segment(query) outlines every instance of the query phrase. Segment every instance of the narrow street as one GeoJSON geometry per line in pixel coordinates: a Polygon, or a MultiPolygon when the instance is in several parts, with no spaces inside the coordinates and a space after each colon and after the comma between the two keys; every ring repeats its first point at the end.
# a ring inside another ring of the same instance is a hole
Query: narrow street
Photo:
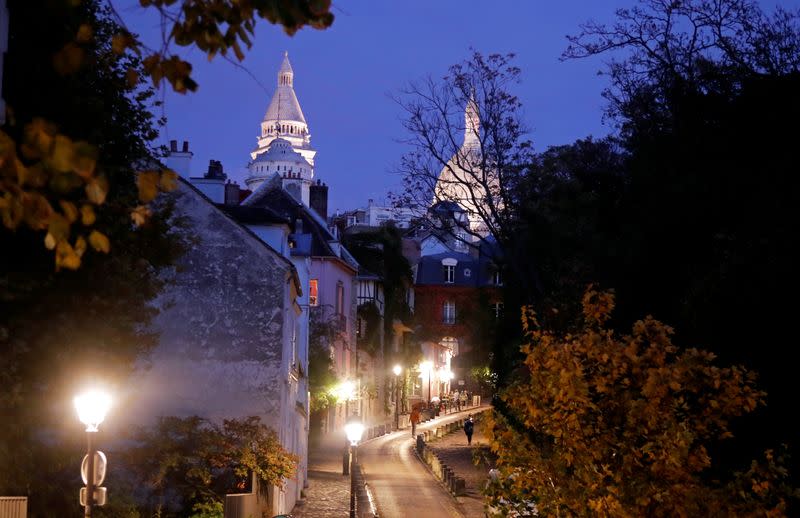
{"type": "MultiPolygon", "coordinates": [[[[366,480],[374,495],[381,518],[406,517],[465,517],[463,509],[450,494],[445,491],[429,471],[416,457],[412,450],[413,442],[410,431],[406,429],[367,442],[359,447],[359,459],[363,467],[366,480]]],[[[443,416],[418,426],[417,430],[426,430],[457,419],[475,411],[475,407],[461,412],[443,416]]]]}

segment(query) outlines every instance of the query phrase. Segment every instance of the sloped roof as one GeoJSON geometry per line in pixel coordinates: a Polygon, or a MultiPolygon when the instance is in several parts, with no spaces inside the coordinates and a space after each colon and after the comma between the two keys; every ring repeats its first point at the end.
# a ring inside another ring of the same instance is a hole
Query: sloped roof
{"type": "Polygon", "coordinates": [[[278,73],[277,87],[269,105],[263,120],[267,122],[288,121],[300,122],[306,124],[300,105],[293,88],[293,70],[288,58],[288,53],[285,53],[283,61],[278,73]]]}
{"type": "Polygon", "coordinates": [[[298,99],[292,86],[286,85],[279,85],[276,90],[268,107],[263,120],[267,122],[287,121],[294,122],[300,122],[306,125],[306,120],[301,109],[298,99]]]}
{"type": "MultiPolygon", "coordinates": [[[[339,246],[339,253],[330,245],[337,240],[328,229],[324,220],[312,210],[280,187],[280,183],[265,182],[250,196],[243,203],[248,206],[268,207],[277,214],[293,221],[300,219],[303,226],[303,234],[311,234],[310,250],[306,243],[296,242],[307,250],[306,254],[317,257],[327,257],[339,259],[354,270],[358,270],[359,264],[343,246],[339,246]]],[[[299,249],[296,254],[302,254],[299,249]]],[[[299,233],[298,229],[294,230],[299,233]]]]}
{"type": "Polygon", "coordinates": [[[275,138],[269,145],[268,150],[257,155],[253,162],[273,162],[280,161],[287,162],[292,162],[305,165],[310,168],[312,167],[308,161],[299,153],[294,150],[290,142],[282,138],[275,138]]]}

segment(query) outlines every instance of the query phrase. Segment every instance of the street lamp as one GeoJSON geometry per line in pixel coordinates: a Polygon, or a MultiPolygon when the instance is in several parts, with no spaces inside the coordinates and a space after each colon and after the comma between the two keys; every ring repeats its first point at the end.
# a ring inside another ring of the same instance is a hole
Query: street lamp
{"type": "MultiPolygon", "coordinates": [[[[355,394],[355,384],[349,380],[345,380],[334,387],[331,392],[335,397],[338,403],[344,401],[345,407],[345,419],[349,419],[349,403],[355,394]]],[[[348,452],[349,450],[346,444],[342,451],[342,474],[346,476],[349,472],[348,452]]]]}
{"type": "Polygon", "coordinates": [[[357,464],[357,451],[358,443],[361,439],[364,429],[363,425],[357,416],[353,416],[345,426],[345,434],[351,445],[350,466],[351,487],[350,492],[350,510],[349,514],[350,518],[356,518],[356,486],[355,471],[357,464]]]}
{"type": "Polygon", "coordinates": [[[399,429],[399,401],[400,397],[399,382],[399,376],[402,371],[401,365],[397,364],[393,366],[393,372],[395,375],[395,397],[396,401],[395,424],[395,430],[399,429]]]}
{"type": "Polygon", "coordinates": [[[81,490],[81,502],[85,508],[85,517],[91,517],[93,505],[105,505],[105,488],[98,487],[103,481],[106,469],[105,455],[101,452],[95,452],[93,442],[93,434],[98,432],[98,427],[103,421],[111,405],[111,399],[108,394],[97,390],[93,390],[74,397],[74,404],[78,413],[79,420],[86,425],[87,439],[87,454],[83,461],[81,470],[86,487],[81,490]],[[97,499],[95,503],[95,492],[97,488],[97,499]]]}
{"type": "Polygon", "coordinates": [[[433,366],[432,361],[425,361],[420,364],[420,370],[426,374],[428,379],[428,399],[429,403],[432,399],[431,386],[431,377],[433,366]]]}

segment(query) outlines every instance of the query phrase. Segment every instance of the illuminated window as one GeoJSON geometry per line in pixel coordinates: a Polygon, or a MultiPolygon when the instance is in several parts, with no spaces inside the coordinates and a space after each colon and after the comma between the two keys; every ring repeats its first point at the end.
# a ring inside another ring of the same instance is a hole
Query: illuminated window
{"type": "Polygon", "coordinates": [[[309,282],[309,306],[318,306],[318,279],[311,279],[309,282]]]}
{"type": "Polygon", "coordinates": [[[454,283],[455,270],[455,266],[453,265],[446,265],[443,267],[444,271],[444,282],[447,283],[454,283]]]}
{"type": "Polygon", "coordinates": [[[448,324],[454,324],[456,317],[456,312],[455,303],[452,301],[446,301],[443,306],[443,323],[448,324]]]}
{"type": "Polygon", "coordinates": [[[344,286],[342,282],[338,280],[336,290],[337,288],[336,295],[336,306],[335,310],[336,314],[340,315],[344,315],[344,286]]]}

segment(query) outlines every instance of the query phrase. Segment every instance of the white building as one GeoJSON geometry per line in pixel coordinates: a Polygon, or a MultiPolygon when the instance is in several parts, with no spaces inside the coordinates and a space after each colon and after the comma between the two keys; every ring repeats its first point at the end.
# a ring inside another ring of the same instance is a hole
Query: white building
{"type": "Polygon", "coordinates": [[[255,191],[263,182],[268,180],[276,173],[282,177],[284,188],[306,205],[310,205],[310,191],[314,177],[314,159],[317,152],[311,146],[309,129],[293,87],[294,74],[286,52],[278,73],[277,86],[260,126],[260,133],[257,139],[257,147],[251,154],[251,160],[248,166],[248,176],[245,181],[249,189],[255,191]]]}
{"type": "Polygon", "coordinates": [[[465,107],[463,143],[443,168],[437,180],[431,205],[433,207],[442,202],[454,202],[465,210],[469,221],[469,229],[473,235],[485,236],[489,233],[481,214],[487,215],[487,207],[481,205],[481,201],[496,195],[498,180],[497,176],[493,171],[484,169],[482,144],[480,138],[480,120],[478,104],[471,98],[465,107]]]}

